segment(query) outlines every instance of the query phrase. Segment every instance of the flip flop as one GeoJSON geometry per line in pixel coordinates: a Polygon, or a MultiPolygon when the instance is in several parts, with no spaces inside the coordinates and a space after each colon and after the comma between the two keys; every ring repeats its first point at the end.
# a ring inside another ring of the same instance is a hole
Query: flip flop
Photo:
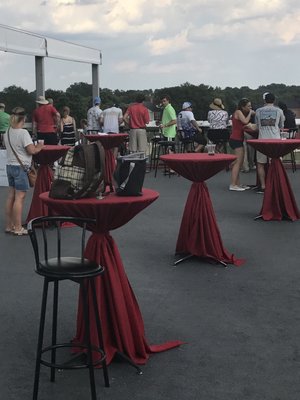
{"type": "Polygon", "coordinates": [[[19,236],[28,235],[28,233],[27,229],[26,229],[22,227],[19,231],[14,231],[14,233],[13,231],[14,235],[19,236]]]}

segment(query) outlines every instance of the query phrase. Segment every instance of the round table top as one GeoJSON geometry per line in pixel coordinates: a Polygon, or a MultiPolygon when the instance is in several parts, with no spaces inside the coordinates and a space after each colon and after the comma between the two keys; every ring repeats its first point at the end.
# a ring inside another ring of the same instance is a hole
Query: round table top
{"type": "Polygon", "coordinates": [[[257,150],[271,158],[278,158],[283,156],[289,153],[299,147],[300,147],[300,139],[251,139],[246,141],[257,150]]]}
{"type": "Polygon", "coordinates": [[[75,200],[71,200],[53,199],[49,197],[49,192],[47,192],[40,194],[40,199],[51,209],[56,213],[63,216],[73,216],[95,218],[97,222],[96,232],[106,232],[110,230],[115,229],[125,224],[141,211],[148,206],[159,197],[159,193],[150,189],[143,189],[142,196],[117,196],[114,192],[100,199],[95,198],[86,198],[75,200]]]}
{"type": "Polygon", "coordinates": [[[40,164],[48,164],[52,163],[64,155],[70,148],[70,146],[62,145],[44,145],[39,153],[33,155],[34,162],[35,161],[40,164]]]}
{"type": "Polygon", "coordinates": [[[235,155],[219,153],[213,155],[209,155],[206,153],[176,153],[172,154],[160,156],[161,160],[165,162],[173,169],[182,176],[192,181],[196,182],[200,182],[210,178],[220,171],[226,167],[236,159],[235,155]]]}
{"type": "Polygon", "coordinates": [[[114,147],[118,147],[129,135],[126,133],[115,133],[103,134],[99,133],[101,134],[84,134],[84,137],[91,142],[100,141],[103,146],[105,149],[109,149],[114,147]]]}

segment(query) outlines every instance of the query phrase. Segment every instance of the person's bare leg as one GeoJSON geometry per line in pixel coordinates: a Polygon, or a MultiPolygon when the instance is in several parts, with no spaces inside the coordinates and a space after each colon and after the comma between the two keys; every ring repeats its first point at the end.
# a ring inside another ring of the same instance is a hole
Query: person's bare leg
{"type": "Polygon", "coordinates": [[[5,211],[5,230],[7,231],[11,231],[14,229],[13,212],[13,207],[15,199],[15,190],[13,187],[9,187],[8,191],[8,195],[6,200],[5,211]]]}
{"type": "Polygon", "coordinates": [[[15,193],[15,199],[13,205],[12,213],[13,217],[13,221],[15,228],[16,233],[22,229],[22,215],[24,200],[26,195],[26,191],[20,191],[16,190],[15,193]]]}
{"type": "Polygon", "coordinates": [[[265,189],[265,164],[264,164],[257,162],[257,172],[260,183],[260,187],[263,189],[265,189]]]}
{"type": "Polygon", "coordinates": [[[240,147],[236,149],[235,148],[234,152],[237,157],[237,159],[233,162],[232,166],[231,175],[231,185],[234,186],[239,186],[240,184],[239,177],[239,173],[244,160],[244,147],[240,147]]]}
{"type": "Polygon", "coordinates": [[[196,152],[200,152],[199,153],[203,152],[204,149],[204,145],[200,144],[198,144],[194,151],[196,152]]]}

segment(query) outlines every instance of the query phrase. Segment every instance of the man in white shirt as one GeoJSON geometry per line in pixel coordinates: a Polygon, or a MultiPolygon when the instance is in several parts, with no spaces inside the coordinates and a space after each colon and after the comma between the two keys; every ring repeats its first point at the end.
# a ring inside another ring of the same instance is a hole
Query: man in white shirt
{"type": "Polygon", "coordinates": [[[94,100],[94,106],[89,109],[87,113],[87,121],[88,125],[87,127],[87,131],[92,131],[101,132],[101,124],[100,119],[102,111],[100,108],[101,101],[100,97],[95,97],[94,100]]]}
{"type": "MultiPolygon", "coordinates": [[[[257,109],[255,115],[255,119],[259,133],[259,139],[280,139],[280,131],[283,127],[285,118],[282,110],[278,107],[274,106],[275,96],[271,93],[265,93],[263,97],[265,103],[263,107],[257,109]]],[[[257,151],[257,170],[260,183],[260,187],[257,193],[264,193],[265,187],[265,165],[267,162],[267,156],[257,151]]]]}
{"type": "Polygon", "coordinates": [[[182,111],[178,114],[177,121],[177,128],[181,135],[183,141],[186,139],[193,139],[196,144],[197,144],[195,148],[195,152],[202,152],[206,144],[206,140],[202,133],[201,129],[198,125],[195,119],[194,115],[192,111],[192,104],[189,102],[184,102],[182,107],[182,111]]]}
{"type": "Polygon", "coordinates": [[[108,133],[119,133],[119,127],[120,125],[123,121],[123,117],[122,110],[114,104],[113,106],[108,108],[103,111],[100,117],[100,122],[102,126],[103,124],[103,132],[108,133]]]}

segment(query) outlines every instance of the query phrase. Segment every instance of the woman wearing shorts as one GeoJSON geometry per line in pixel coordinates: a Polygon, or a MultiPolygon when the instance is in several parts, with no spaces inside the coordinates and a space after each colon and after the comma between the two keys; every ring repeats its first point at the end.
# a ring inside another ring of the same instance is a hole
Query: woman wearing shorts
{"type": "Polygon", "coordinates": [[[31,167],[32,155],[38,153],[44,145],[40,143],[35,146],[28,131],[23,128],[26,116],[25,115],[25,111],[22,107],[17,107],[12,110],[10,121],[10,126],[4,135],[4,141],[7,153],[7,163],[6,168],[9,186],[5,209],[5,213],[6,225],[5,232],[14,234],[18,236],[27,235],[27,230],[22,227],[22,215],[24,199],[29,188],[29,183],[27,173],[18,161],[12,149],[13,148],[26,169],[31,167]]]}
{"type": "Polygon", "coordinates": [[[256,113],[252,110],[251,103],[246,97],[240,100],[237,109],[232,116],[232,131],[230,136],[229,143],[230,147],[234,150],[234,154],[238,157],[232,164],[231,179],[231,183],[228,190],[237,191],[243,191],[250,188],[246,186],[240,185],[239,174],[241,168],[243,164],[244,156],[244,149],[243,145],[244,137],[244,129],[246,125],[250,122],[251,116],[256,113]]]}

